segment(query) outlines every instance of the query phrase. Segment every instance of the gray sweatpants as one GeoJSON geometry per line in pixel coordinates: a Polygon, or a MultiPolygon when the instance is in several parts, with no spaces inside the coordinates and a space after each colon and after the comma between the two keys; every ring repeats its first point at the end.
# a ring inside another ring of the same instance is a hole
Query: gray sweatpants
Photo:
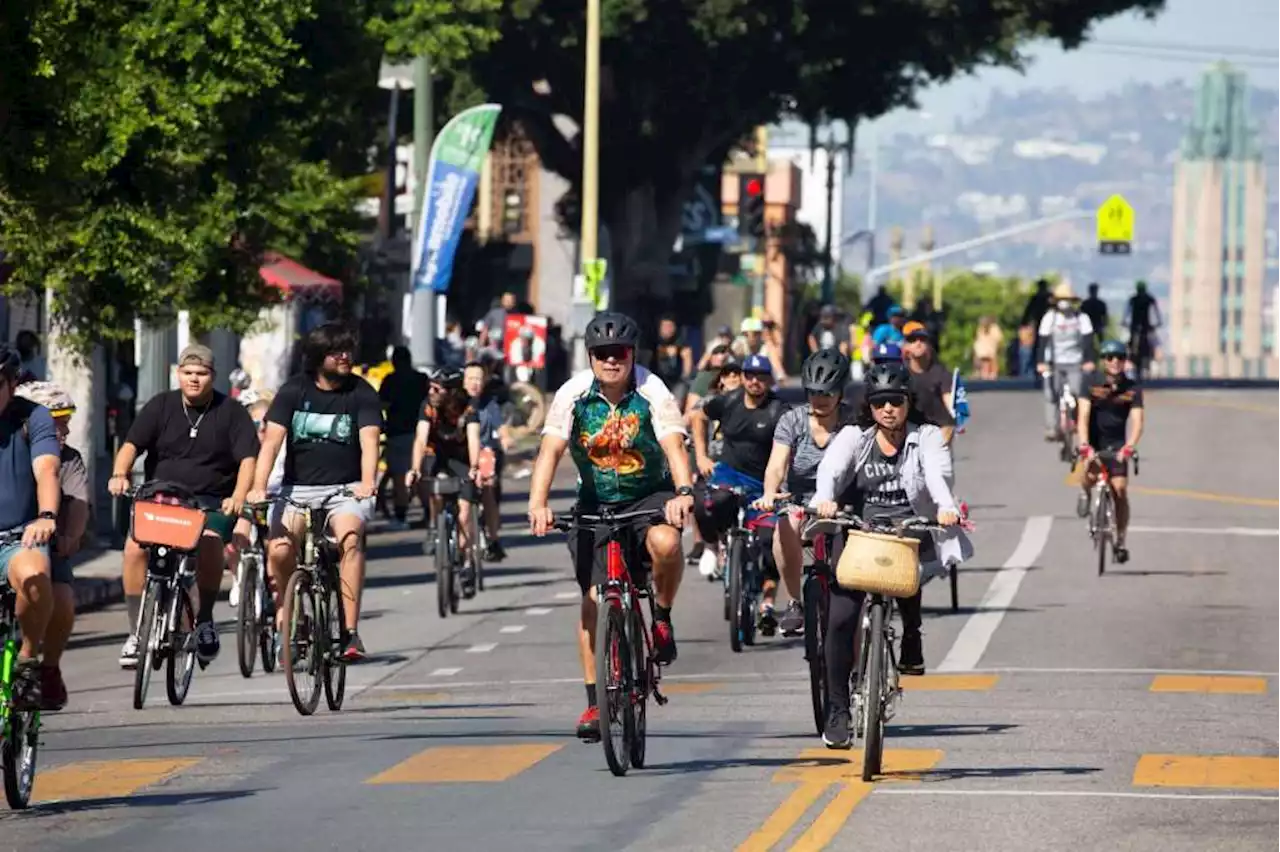
{"type": "Polygon", "coordinates": [[[1046,430],[1056,432],[1058,425],[1058,399],[1064,383],[1068,383],[1074,393],[1078,394],[1082,380],[1082,370],[1080,364],[1072,364],[1064,365],[1054,365],[1050,373],[1045,376],[1043,381],[1044,397],[1045,426],[1046,430]]]}

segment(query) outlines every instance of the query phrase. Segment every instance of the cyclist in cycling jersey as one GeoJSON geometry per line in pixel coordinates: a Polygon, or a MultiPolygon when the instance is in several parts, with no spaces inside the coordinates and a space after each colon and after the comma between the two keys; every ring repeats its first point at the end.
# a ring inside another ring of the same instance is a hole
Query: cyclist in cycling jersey
{"type": "MultiPolygon", "coordinates": [[[[412,462],[405,481],[412,490],[424,475],[430,479],[443,474],[456,477],[460,484],[457,531],[459,553],[465,553],[470,545],[470,520],[473,507],[482,499],[473,476],[478,467],[479,445],[479,422],[463,383],[463,373],[455,368],[446,367],[438,370],[431,378],[427,401],[420,414],[412,454],[412,462]],[[429,447],[432,454],[431,467],[423,474],[423,466],[429,447]]],[[[443,505],[443,497],[432,495],[426,501],[429,506],[429,530],[435,530],[435,521],[443,505]]],[[[474,578],[469,563],[462,572],[462,591],[469,597],[474,591],[474,578]]],[[[442,542],[434,542],[435,547],[441,546],[442,542]]]]}
{"type": "Polygon", "coordinates": [[[504,467],[505,454],[511,442],[508,426],[504,423],[501,406],[496,397],[487,387],[489,372],[486,365],[474,361],[464,368],[464,388],[470,397],[470,405],[475,414],[475,427],[478,431],[481,450],[487,450],[493,455],[494,467],[492,478],[489,482],[477,482],[484,507],[486,525],[487,545],[483,557],[486,562],[498,562],[505,559],[506,553],[499,540],[500,518],[497,484],[501,479],[504,467]]]}
{"type": "MultiPolygon", "coordinates": [[[[706,480],[695,503],[695,514],[703,541],[713,545],[728,527],[737,520],[737,497],[705,486],[737,487],[745,490],[744,501],[753,502],[763,495],[763,482],[777,424],[789,406],[773,393],[773,373],[770,361],[764,355],[749,355],[742,364],[743,384],[739,390],[709,398],[691,417],[697,467],[706,480]],[[719,421],[723,442],[720,461],[712,461],[708,452],[707,423],[711,420],[719,421]]],[[[760,604],[760,626],[764,635],[771,635],[777,624],[774,609],[778,575],[772,549],[772,518],[760,520],[759,532],[764,546],[765,579],[760,604]]]]}
{"type": "Polygon", "coordinates": [[[1055,289],[1053,295],[1056,302],[1054,308],[1045,313],[1040,322],[1038,332],[1041,348],[1038,360],[1038,371],[1044,381],[1045,441],[1059,441],[1058,416],[1058,399],[1064,387],[1079,388],[1082,374],[1093,370],[1094,331],[1089,317],[1078,310],[1080,304],[1068,282],[1062,282],[1055,289]]]}
{"type": "MultiPolygon", "coordinates": [[[[674,397],[658,377],[634,362],[640,335],[635,321],[620,312],[597,313],[584,331],[591,367],[574,375],[557,391],[548,411],[542,442],[531,479],[528,515],[532,534],[541,537],[551,528],[555,518],[548,504],[553,477],[563,455],[568,450],[579,474],[577,509],[590,513],[606,507],[618,513],[651,509],[664,514],[666,522],[636,521],[632,525],[637,551],[627,555],[628,568],[636,584],[643,584],[652,566],[655,595],[654,651],[659,664],[670,664],[678,656],[671,615],[682,573],[681,531],[693,507],[692,478],[684,445],[685,427],[674,397]]],[[[578,635],[588,706],[577,722],[578,737],[591,741],[600,739],[600,729],[595,680],[596,586],[605,579],[605,536],[576,528],[569,535],[569,549],[582,595],[578,635]]]]}
{"type": "MultiPolygon", "coordinates": [[[[1127,491],[1128,458],[1132,456],[1142,435],[1145,417],[1142,387],[1123,372],[1128,350],[1121,341],[1111,340],[1102,345],[1103,370],[1087,378],[1079,395],[1078,430],[1081,457],[1087,460],[1097,450],[1119,453],[1119,457],[1106,462],[1115,499],[1116,540],[1113,548],[1116,563],[1128,562],[1129,555],[1125,542],[1130,513],[1130,504],[1127,491]]],[[[1084,490],[1079,499],[1078,514],[1087,515],[1090,489],[1097,478],[1090,467],[1083,483],[1084,490]]]]}
{"type": "Polygon", "coordinates": [[[1135,286],[1135,294],[1128,300],[1124,318],[1124,326],[1129,332],[1129,351],[1135,365],[1136,376],[1140,382],[1143,378],[1148,365],[1156,352],[1156,332],[1162,325],[1162,317],[1156,299],[1148,293],[1147,284],[1143,281],[1138,281],[1135,286]]]}
{"type": "MultiPolygon", "coordinates": [[[[829,444],[817,471],[814,494],[809,503],[821,517],[834,517],[841,505],[854,504],[864,519],[904,519],[914,516],[935,518],[939,525],[950,527],[959,523],[958,505],[947,484],[951,471],[951,456],[938,427],[917,422],[909,413],[910,379],[905,366],[886,364],[873,367],[866,380],[867,395],[856,424],[843,428],[829,444]]],[[[864,594],[831,584],[825,651],[829,713],[822,739],[831,748],[848,748],[850,743],[849,687],[854,661],[856,628],[864,594]]],[[[920,595],[898,601],[904,630],[898,665],[903,674],[922,675],[925,670],[920,633],[920,595]]],[[[973,553],[967,538],[959,530],[937,537],[921,532],[920,558],[922,566],[938,562],[962,561],[973,553]]]]}
{"type": "MultiPolygon", "coordinates": [[[[847,422],[847,413],[840,408],[849,375],[849,360],[836,349],[820,349],[809,357],[802,366],[801,381],[808,400],[807,404],[790,409],[780,418],[772,438],[773,443],[764,479],[764,493],[756,505],[767,512],[773,509],[785,479],[786,491],[795,503],[806,504],[814,493],[818,466],[832,439],[847,422]]],[[[803,629],[804,619],[801,603],[803,550],[800,532],[803,516],[784,515],[779,517],[773,545],[774,557],[781,570],[782,579],[791,600],[779,624],[784,635],[795,635],[803,629]]]]}

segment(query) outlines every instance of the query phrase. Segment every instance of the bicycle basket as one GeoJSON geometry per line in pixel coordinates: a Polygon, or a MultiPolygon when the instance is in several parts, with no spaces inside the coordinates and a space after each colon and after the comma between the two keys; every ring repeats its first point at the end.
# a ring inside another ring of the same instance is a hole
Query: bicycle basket
{"type": "Polygon", "coordinates": [[[439,496],[454,495],[459,493],[461,489],[461,485],[460,481],[457,477],[449,476],[432,478],[428,479],[427,483],[429,493],[435,496],[439,496]]]}
{"type": "Polygon", "coordinates": [[[900,538],[893,536],[850,530],[837,569],[837,581],[840,587],[900,598],[911,597],[920,589],[919,541],[913,538],[900,538]]]}
{"type": "Polygon", "coordinates": [[[132,510],[132,536],[137,543],[143,546],[163,546],[179,551],[189,552],[196,550],[205,525],[206,513],[201,510],[159,501],[135,501],[132,510]]]}

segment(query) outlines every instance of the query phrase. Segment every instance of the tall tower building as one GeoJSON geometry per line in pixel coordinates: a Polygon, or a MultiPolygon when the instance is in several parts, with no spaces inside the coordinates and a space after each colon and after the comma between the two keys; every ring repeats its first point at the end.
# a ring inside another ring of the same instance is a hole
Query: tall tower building
{"type": "Polygon", "coordinates": [[[1199,377],[1277,377],[1274,342],[1269,329],[1264,336],[1264,284],[1266,253],[1266,179],[1256,134],[1247,119],[1247,76],[1220,62],[1205,73],[1198,85],[1194,116],[1184,137],[1175,172],[1175,183],[1169,312],[1164,318],[1165,355],[1176,375],[1199,377]]]}

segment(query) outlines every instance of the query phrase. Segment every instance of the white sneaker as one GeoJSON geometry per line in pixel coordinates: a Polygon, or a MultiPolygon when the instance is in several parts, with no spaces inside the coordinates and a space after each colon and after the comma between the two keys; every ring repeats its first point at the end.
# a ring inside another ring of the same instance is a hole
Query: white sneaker
{"type": "Polygon", "coordinates": [[[122,669],[135,669],[138,663],[138,638],[134,635],[129,635],[122,646],[119,659],[119,664],[122,669]]]}
{"type": "Polygon", "coordinates": [[[241,589],[238,575],[233,580],[233,582],[229,592],[229,605],[234,608],[239,606],[241,589]]]}
{"type": "Polygon", "coordinates": [[[699,560],[698,566],[700,574],[704,577],[711,578],[716,575],[718,567],[718,561],[716,549],[708,546],[704,550],[699,560]]]}

